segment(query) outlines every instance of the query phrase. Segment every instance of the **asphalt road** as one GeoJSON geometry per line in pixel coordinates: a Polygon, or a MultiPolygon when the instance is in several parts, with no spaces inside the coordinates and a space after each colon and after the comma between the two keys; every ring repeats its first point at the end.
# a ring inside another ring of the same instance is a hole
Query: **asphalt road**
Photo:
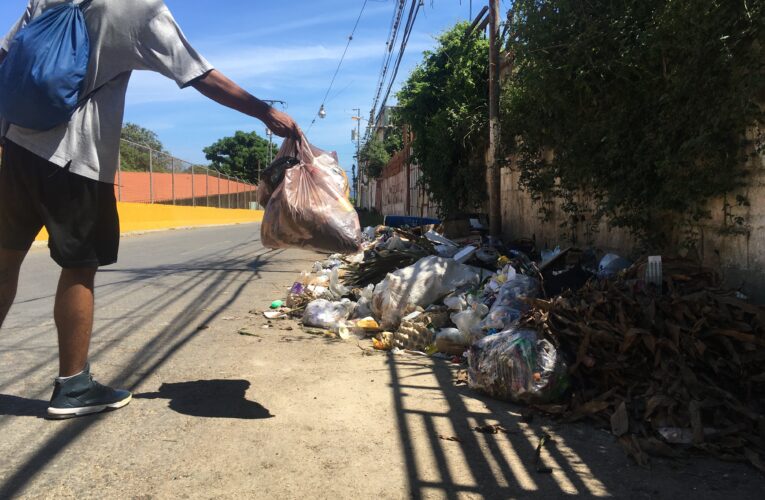
{"type": "Polygon", "coordinates": [[[455,382],[457,366],[425,358],[368,352],[368,343],[344,342],[302,332],[294,321],[267,323],[261,315],[250,313],[281,297],[299,273],[320,256],[302,251],[270,251],[260,247],[257,225],[153,233],[124,239],[119,264],[103,270],[97,277],[97,311],[91,361],[98,380],[134,390],[135,400],[118,412],[60,422],[43,420],[57,366],[55,332],[51,314],[58,271],[43,248],[33,250],[23,268],[18,300],[0,334],[0,498],[339,498],[557,498],[570,496],[632,498],[758,498],[765,487],[765,479],[749,467],[710,460],[654,461],[650,472],[632,464],[609,433],[586,424],[562,425],[538,417],[526,422],[518,407],[486,398],[455,382]],[[541,452],[542,461],[553,473],[538,473],[533,459],[543,430],[556,439],[541,452]],[[500,423],[509,433],[481,434],[472,428],[500,423]]]}

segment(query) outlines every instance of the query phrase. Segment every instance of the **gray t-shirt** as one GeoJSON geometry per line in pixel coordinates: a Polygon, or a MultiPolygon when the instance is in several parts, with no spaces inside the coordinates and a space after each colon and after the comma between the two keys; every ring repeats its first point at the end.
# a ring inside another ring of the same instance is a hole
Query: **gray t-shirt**
{"type": "MultiPolygon", "coordinates": [[[[214,68],[191,47],[163,0],[94,0],[84,10],[91,46],[89,66],[83,96],[98,88],[96,93],[76,111],[69,123],[44,132],[31,130],[11,125],[4,135],[11,141],[61,167],[69,167],[71,172],[98,181],[113,183],[118,169],[120,139],[127,88],[132,70],[148,70],[157,72],[173,80],[182,88],[214,68]]],[[[30,0],[25,13],[0,44],[0,48],[6,51],[17,31],[48,8],[66,0],[30,0]]]]}

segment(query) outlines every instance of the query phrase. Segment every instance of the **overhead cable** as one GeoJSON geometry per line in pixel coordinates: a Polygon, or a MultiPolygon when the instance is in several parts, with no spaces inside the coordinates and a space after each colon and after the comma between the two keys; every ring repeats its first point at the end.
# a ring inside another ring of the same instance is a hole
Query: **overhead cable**
{"type": "MultiPolygon", "coordinates": [[[[321,103],[320,110],[322,110],[333,87],[348,51],[366,7],[368,0],[364,0],[361,10],[350,35],[344,51],[339,62],[326,93],[321,103]]],[[[310,131],[319,115],[318,111],[307,131],[310,131]]]]}

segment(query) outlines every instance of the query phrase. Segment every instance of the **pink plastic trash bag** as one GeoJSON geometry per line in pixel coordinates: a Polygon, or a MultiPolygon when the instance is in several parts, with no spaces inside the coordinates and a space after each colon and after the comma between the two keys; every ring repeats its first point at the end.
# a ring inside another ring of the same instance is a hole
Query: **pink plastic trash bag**
{"type": "Polygon", "coordinates": [[[269,248],[282,248],[295,247],[331,253],[349,254],[360,251],[362,238],[358,215],[348,199],[350,191],[347,176],[340,166],[336,154],[327,153],[314,147],[303,137],[301,141],[286,138],[274,163],[283,158],[294,158],[299,161],[287,162],[288,168],[284,169],[283,175],[274,175],[269,178],[280,180],[279,185],[269,185],[265,178],[259,190],[259,200],[266,208],[261,230],[261,238],[263,245],[269,248]]]}

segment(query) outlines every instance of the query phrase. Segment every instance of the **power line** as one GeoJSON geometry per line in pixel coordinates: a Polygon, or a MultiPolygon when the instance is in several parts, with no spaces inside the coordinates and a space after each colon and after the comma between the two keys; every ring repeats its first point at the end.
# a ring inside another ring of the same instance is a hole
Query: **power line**
{"type": "Polygon", "coordinates": [[[389,83],[385,96],[382,101],[380,112],[381,113],[385,106],[390,95],[401,65],[406,48],[418,14],[420,10],[421,5],[418,0],[413,0],[413,10],[410,10],[410,15],[406,26],[399,53],[395,66],[394,71],[389,83]]]}
{"type": "MultiPolygon", "coordinates": [[[[367,139],[371,133],[372,129],[383,113],[394,84],[396,80],[415,22],[422,5],[422,0],[413,0],[411,5],[401,41],[401,43],[394,65],[393,73],[388,83],[384,98],[378,102],[379,95],[376,97],[371,114],[372,119],[369,124],[366,135],[367,139]],[[378,104],[379,103],[379,112],[378,109],[378,104]]],[[[392,51],[393,47],[388,47],[391,52],[390,57],[392,57],[392,51]]],[[[402,7],[405,2],[402,0],[402,7]]]]}
{"type": "MultiPolygon", "coordinates": [[[[350,35],[344,51],[339,62],[330,84],[320,106],[320,110],[323,108],[335,82],[348,51],[366,7],[368,0],[365,0],[362,6],[361,10],[350,35]]],[[[315,123],[320,111],[314,117],[308,130],[309,132],[315,123]]]]}
{"type": "Polygon", "coordinates": [[[384,52],[382,64],[376,92],[372,106],[372,116],[374,114],[380,99],[383,90],[390,65],[394,52],[394,48],[397,41],[403,15],[406,0],[399,0],[397,5],[394,9],[391,25],[386,43],[386,48],[384,52]]]}

